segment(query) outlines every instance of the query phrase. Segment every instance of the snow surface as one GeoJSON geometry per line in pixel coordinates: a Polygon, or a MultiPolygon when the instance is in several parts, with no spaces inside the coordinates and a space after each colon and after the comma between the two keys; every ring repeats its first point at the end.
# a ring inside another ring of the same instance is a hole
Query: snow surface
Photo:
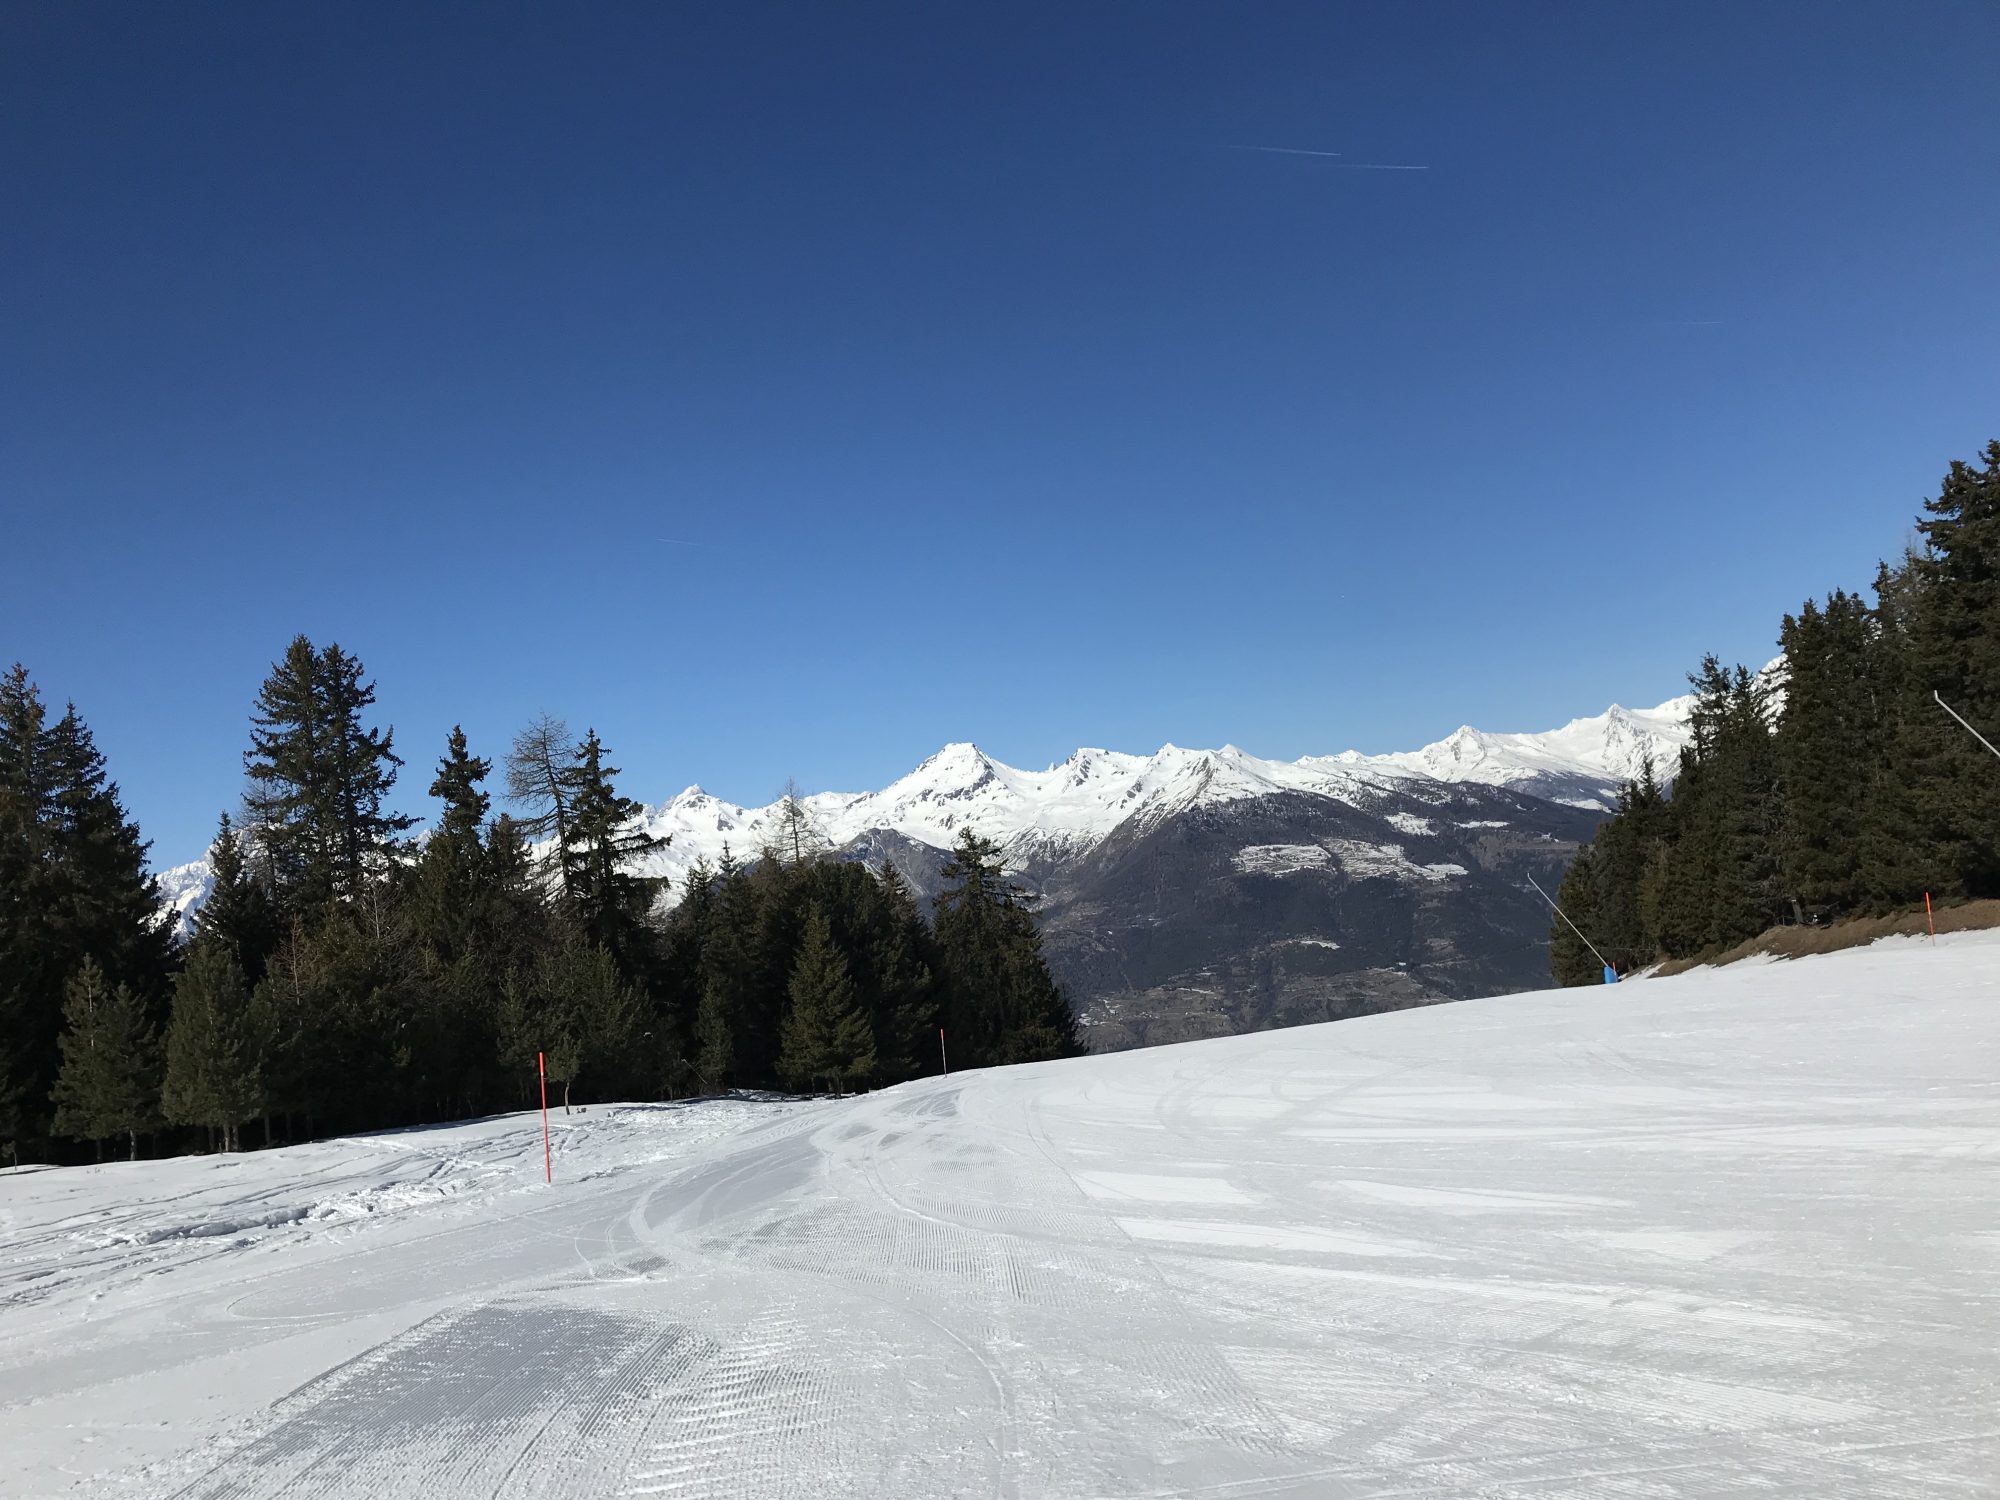
{"type": "Polygon", "coordinates": [[[2000,1117],[1999,934],[1970,935],[1586,990],[1526,995],[904,1085],[850,1101],[613,1107],[557,1121],[557,1185],[543,1188],[537,1123],[527,1115],[244,1156],[0,1175],[0,1493],[186,1497],[733,1496],[1697,1496],[1898,1497],[1991,1495],[2000,1467],[2000,1117]]]}

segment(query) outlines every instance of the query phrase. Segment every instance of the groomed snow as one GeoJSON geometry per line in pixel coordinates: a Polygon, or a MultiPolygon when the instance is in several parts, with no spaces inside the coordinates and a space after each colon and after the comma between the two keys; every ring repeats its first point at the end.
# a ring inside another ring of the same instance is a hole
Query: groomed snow
{"type": "Polygon", "coordinates": [[[850,1101],[607,1108],[557,1122],[557,1184],[545,1189],[532,1115],[233,1157],[0,1176],[0,1492],[39,1496],[879,1496],[1966,1496],[1989,1493],[2000,1470],[2000,1024],[2000,935],[1979,934],[1597,989],[1508,997],[1099,1058],[923,1081],[850,1101]]]}

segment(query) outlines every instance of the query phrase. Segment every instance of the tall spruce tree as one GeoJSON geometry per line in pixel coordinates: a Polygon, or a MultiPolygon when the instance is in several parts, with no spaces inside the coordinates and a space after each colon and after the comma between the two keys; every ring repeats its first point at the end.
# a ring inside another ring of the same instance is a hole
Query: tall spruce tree
{"type": "Polygon", "coordinates": [[[879,1078],[896,1081],[930,1072],[939,1019],[930,934],[906,880],[893,864],[884,864],[879,876],[878,916],[867,949],[873,980],[879,1078]]]}
{"type": "Polygon", "coordinates": [[[415,820],[386,809],[400,759],[393,751],[393,731],[366,727],[362,717],[375,701],[374,683],[364,681],[362,664],[335,643],[318,650],[303,634],[293,639],[259,691],[253,716],[252,743],[244,758],[251,789],[246,797],[258,841],[269,858],[286,903],[308,913],[331,901],[352,899],[415,820]]]}
{"type": "Polygon", "coordinates": [[[2000,440],[1983,450],[1984,465],[1953,461],[1936,498],[1924,501],[1925,518],[1917,523],[1926,547],[1913,561],[1916,595],[1909,640],[1912,691],[1902,751],[1916,794],[1913,809],[1935,854],[1937,883],[1974,896],[2000,895],[2000,763],[1936,704],[1937,697],[1992,741],[2000,742],[2000,440]]]}
{"type": "Polygon", "coordinates": [[[1785,693],[1774,744],[1784,791],[1780,854],[1784,888],[1801,915],[1838,915],[1853,910],[1865,900],[1864,827],[1879,762],[1892,724],[1871,691],[1869,664],[1873,623],[1865,600],[1838,590],[1821,606],[1808,599],[1796,616],[1786,615],[1779,636],[1785,659],[1785,693]]]}
{"type": "Polygon", "coordinates": [[[834,943],[826,914],[816,905],[806,914],[800,951],[790,974],[778,1069],[787,1084],[796,1089],[823,1085],[833,1092],[866,1081],[876,1068],[875,1044],[869,1019],[853,980],[846,957],[834,943]]]}
{"type": "Polygon", "coordinates": [[[1690,678],[1696,697],[1690,716],[1691,741],[1683,751],[1668,821],[1669,834],[1648,873],[1652,888],[1643,892],[1661,950],[1670,957],[1688,957],[1750,938],[1783,916],[1779,871],[1779,843],[1783,814],[1777,751],[1771,734],[1769,689],[1741,666],[1730,672],[1711,654],[1690,678]]]}
{"type": "Polygon", "coordinates": [[[145,867],[147,845],[126,813],[91,734],[73,705],[53,724],[24,666],[16,665],[0,681],[0,1141],[17,1161],[24,1147],[46,1138],[51,1128],[50,1100],[59,1065],[65,982],[89,958],[113,985],[126,984],[151,1015],[175,959],[173,936],[145,867]]]}
{"type": "Polygon", "coordinates": [[[490,800],[481,786],[491,771],[491,762],[471,755],[462,726],[454,726],[428,793],[443,805],[438,821],[412,873],[413,914],[420,933],[440,962],[448,965],[474,953],[491,918],[494,895],[491,863],[484,839],[490,800]]]}
{"type": "Polygon", "coordinates": [[[609,949],[629,977],[645,973],[647,965],[645,920],[666,881],[638,873],[633,867],[646,856],[666,847],[671,840],[650,834],[640,822],[641,804],[616,792],[614,779],[619,770],[604,763],[604,748],[593,728],[577,748],[568,781],[571,790],[570,813],[562,856],[568,871],[568,904],[571,916],[588,939],[609,949]]]}
{"type": "Polygon", "coordinates": [[[261,980],[266,963],[282,934],[268,889],[250,873],[240,840],[229,814],[223,813],[210,852],[212,886],[194,921],[197,937],[222,944],[235,959],[252,986],[261,980]]]}
{"type": "Polygon", "coordinates": [[[53,1091],[55,1132],[99,1143],[122,1136],[128,1139],[130,1160],[137,1160],[139,1135],[158,1126],[161,1062],[158,1038],[138,997],[124,984],[111,986],[96,962],[86,959],[67,986],[64,1010],[65,1029],[59,1041],[63,1060],[53,1091]]]}
{"type": "Polygon", "coordinates": [[[600,1098],[616,1097],[637,1081],[635,1069],[644,1027],[644,1003],[607,949],[595,943],[574,941],[539,957],[532,966],[509,977],[502,1001],[501,1036],[506,1061],[521,1077],[532,1078],[538,1052],[546,1057],[549,1078],[559,1084],[564,1109],[571,1107],[573,1091],[580,1085],[600,1098]]]}
{"type": "Polygon", "coordinates": [[[1029,893],[1007,876],[997,845],[965,829],[942,872],[949,885],[937,898],[934,933],[944,984],[943,1021],[950,1033],[953,1055],[970,1065],[1004,1064],[1078,1055],[1083,1051],[1073,1009],[1047,968],[1029,893]]]}
{"type": "Polygon", "coordinates": [[[223,1151],[237,1150],[239,1125],[257,1116],[263,1108],[256,1043],[243,973],[222,943],[197,943],[175,982],[172,1015],[167,1034],[162,1106],[171,1123],[202,1126],[219,1135],[223,1151]]]}
{"type": "MultiPolygon", "coordinates": [[[[1580,986],[1602,982],[1603,966],[1577,929],[1586,934],[1595,933],[1604,925],[1601,907],[1601,887],[1594,844],[1585,844],[1578,849],[1555,896],[1561,915],[1552,914],[1550,932],[1552,977],[1558,986],[1580,986]]],[[[1603,838],[1604,828],[1600,828],[1598,838],[1603,838]]]]}
{"type": "Polygon", "coordinates": [[[1918,689],[1919,678],[1912,659],[1914,624],[1922,599],[1914,552],[1907,551],[1896,564],[1879,564],[1874,586],[1877,601],[1871,611],[1866,676],[1870,710],[1879,718],[1871,760],[1855,769],[1860,776],[1860,889],[1868,908],[1883,911],[1920,900],[1925,891],[1951,889],[1940,882],[1937,843],[1919,810],[1918,778],[1910,754],[1914,721],[1936,711],[1918,689]]]}

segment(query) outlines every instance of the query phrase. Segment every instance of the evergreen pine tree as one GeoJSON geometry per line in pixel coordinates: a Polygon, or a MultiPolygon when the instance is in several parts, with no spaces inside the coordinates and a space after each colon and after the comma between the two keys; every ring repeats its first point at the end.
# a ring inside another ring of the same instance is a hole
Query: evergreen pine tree
{"type": "Polygon", "coordinates": [[[2000,894],[2000,764],[1936,704],[1934,693],[1991,741],[2000,742],[2000,439],[1983,450],[1984,468],[1957,460],[1951,466],[1936,498],[1923,502],[1927,517],[1917,524],[1927,547],[1913,562],[1916,597],[1909,639],[1912,698],[1902,751],[1922,835],[1936,852],[1937,884],[1978,896],[2000,894]]]}
{"type": "Polygon", "coordinates": [[[1683,750],[1664,841],[1652,862],[1642,894],[1661,950],[1670,957],[1688,957],[1752,937],[1784,915],[1780,892],[1779,853],[1783,811],[1778,756],[1771,732],[1768,689],[1742,667],[1726,671],[1712,654],[1690,678],[1696,697],[1690,716],[1691,741],[1683,750]]]}
{"type": "Polygon", "coordinates": [[[604,764],[602,745],[593,728],[577,748],[569,782],[571,790],[570,815],[563,858],[568,870],[569,911],[583,933],[619,958],[629,974],[644,972],[639,953],[645,917],[665,885],[664,879],[636,874],[632,865],[669,844],[670,840],[649,834],[639,821],[644,809],[637,801],[618,794],[613,781],[618,769],[604,764]]]}
{"type": "Polygon", "coordinates": [[[641,1036],[645,1011],[640,995],[621,973],[610,952],[598,944],[573,942],[540,957],[531,967],[510,976],[503,998],[500,1030],[507,1063],[527,1076],[533,1076],[537,1052],[546,1056],[549,1079],[559,1085],[564,1109],[570,1108],[572,1092],[580,1083],[601,1098],[614,1097],[634,1082],[633,1054],[641,1036]]]}
{"type": "Polygon", "coordinates": [[[997,846],[967,828],[942,871],[948,886],[937,898],[934,936],[943,978],[943,1014],[954,1056],[971,1066],[1030,1061],[1081,1054],[1082,1048],[1072,1007],[1047,969],[1028,893],[1007,877],[997,846]]]}
{"type": "Polygon", "coordinates": [[[0,680],[0,1135],[17,1161],[25,1143],[45,1138],[50,1128],[49,1102],[59,1066],[65,982],[88,959],[96,962],[112,985],[126,984],[145,1006],[152,1006],[174,961],[174,938],[145,869],[146,844],[127,815],[86,725],[72,705],[52,724],[25,667],[16,666],[0,680]]]}
{"type": "Polygon", "coordinates": [[[224,1151],[238,1149],[238,1127],[261,1112],[263,1105],[248,995],[240,967],[221,943],[197,943],[175,984],[171,1020],[167,1035],[162,1107],[171,1123],[203,1126],[220,1133],[224,1151]]]}
{"type": "Polygon", "coordinates": [[[481,785],[491,770],[491,762],[470,754],[462,727],[454,726],[429,793],[443,804],[439,820],[412,873],[413,917],[419,932],[441,964],[449,965],[473,953],[492,914],[492,875],[484,834],[490,800],[481,785]]]}
{"type": "Polygon", "coordinates": [[[931,938],[907,882],[893,864],[885,864],[880,874],[879,918],[868,950],[876,997],[874,1020],[878,1053],[878,1076],[893,1082],[930,1072],[939,1019],[935,978],[929,951],[931,938]]]}
{"type": "Polygon", "coordinates": [[[123,1135],[128,1138],[130,1159],[137,1160],[139,1134],[157,1126],[161,1068],[158,1041],[141,1002],[126,985],[110,986],[102,970],[88,958],[68,983],[64,1008],[65,1030],[59,1042],[63,1060],[53,1091],[55,1132],[100,1143],[123,1135]]]}
{"type": "Polygon", "coordinates": [[[335,643],[318,650],[302,635],[295,637],[260,689],[253,718],[252,743],[244,758],[251,789],[247,799],[259,841],[271,861],[283,898],[308,912],[336,899],[352,899],[415,819],[385,810],[400,759],[393,752],[393,730],[379,731],[364,726],[363,714],[375,701],[374,684],[362,681],[362,664],[335,643]]]}
{"type": "Polygon", "coordinates": [[[1936,731],[1935,708],[1918,689],[1918,676],[1912,660],[1913,624],[1922,600],[1914,553],[1907,552],[1897,564],[1878,566],[1865,662],[1868,711],[1876,717],[1870,760],[1852,769],[1858,778],[1860,890],[1869,908],[1882,911],[1920,900],[1926,890],[1948,891],[1951,885],[1941,882],[1937,842],[1918,808],[1920,769],[1925,751],[1913,744],[1920,722],[1928,725],[1927,735],[1936,731]]]}
{"type": "MultiPolygon", "coordinates": [[[[1580,846],[1559,887],[1555,901],[1569,922],[1552,913],[1550,933],[1552,978],[1558,986],[1576,986],[1603,983],[1603,966],[1571,923],[1588,935],[1599,931],[1604,924],[1600,903],[1600,884],[1595,844],[1580,846]]],[[[1606,829],[1600,828],[1597,838],[1602,839],[1606,829]]]]}
{"type": "Polygon", "coordinates": [[[876,1055],[869,1019],[854,985],[846,958],[833,941],[826,914],[815,905],[806,917],[802,944],[788,983],[789,1005],[785,1015],[778,1066],[780,1074],[793,1089],[824,1084],[833,1091],[865,1081],[875,1069],[876,1055]]]}
{"type": "Polygon", "coordinates": [[[222,944],[234,957],[252,986],[261,980],[267,960],[280,939],[279,923],[266,887],[249,873],[241,842],[227,812],[220,817],[218,833],[210,849],[212,880],[210,893],[198,911],[194,924],[197,937],[222,944]]]}
{"type": "Polygon", "coordinates": [[[1864,600],[1837,590],[1822,608],[1809,599],[1796,616],[1786,615],[1780,637],[1785,656],[1785,696],[1774,743],[1784,790],[1781,856],[1784,888],[1803,913],[1834,915],[1852,910],[1864,900],[1863,831],[1874,768],[1883,757],[1890,722],[1872,697],[1869,680],[1872,622],[1864,600]]]}
{"type": "Polygon", "coordinates": [[[43,1135],[41,1105],[53,1075],[63,957],[54,931],[61,902],[51,826],[52,790],[44,763],[47,741],[46,711],[23,665],[16,664],[0,683],[0,1037],[0,1134],[17,1162],[24,1142],[43,1135]]]}

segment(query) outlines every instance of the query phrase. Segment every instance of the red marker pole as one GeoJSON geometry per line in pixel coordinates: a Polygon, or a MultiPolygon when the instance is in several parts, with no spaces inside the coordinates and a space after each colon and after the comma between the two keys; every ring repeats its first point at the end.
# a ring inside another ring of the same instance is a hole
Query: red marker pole
{"type": "Polygon", "coordinates": [[[1925,897],[1927,920],[1931,943],[1935,944],[1935,929],[1932,909],[1931,894],[1926,890],[1925,897]]]}
{"type": "Polygon", "coordinates": [[[538,1072],[540,1083],[542,1122],[544,1127],[545,1155],[545,1180],[552,1185],[552,1154],[550,1144],[546,1092],[546,1075],[545,1054],[538,1051],[538,1072]]]}
{"type": "Polygon", "coordinates": [[[948,1075],[949,1070],[946,1049],[944,1028],[940,1027],[939,1032],[941,1068],[944,1074],[948,1075]]]}

